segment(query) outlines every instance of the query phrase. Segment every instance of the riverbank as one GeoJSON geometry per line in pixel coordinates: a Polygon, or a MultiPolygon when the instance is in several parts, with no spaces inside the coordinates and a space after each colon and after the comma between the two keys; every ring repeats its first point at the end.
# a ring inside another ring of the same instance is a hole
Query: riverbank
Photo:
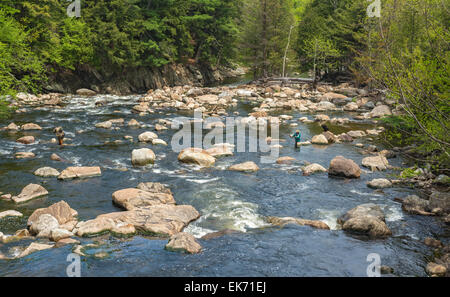
{"type": "MultiPolygon", "coordinates": [[[[40,96],[21,94],[13,104],[18,109],[2,130],[2,167],[0,212],[10,210],[0,222],[3,243],[0,249],[2,256],[19,273],[31,269],[22,259],[33,257],[42,268],[40,258],[73,250],[89,261],[88,274],[111,275],[103,267],[111,265],[122,270],[127,264],[114,266],[116,260],[141,261],[149,257],[169,275],[181,275],[175,269],[188,266],[199,275],[238,275],[234,263],[251,275],[364,275],[367,255],[371,250],[381,254],[387,273],[397,275],[445,275],[448,270],[448,245],[445,235],[448,229],[448,187],[440,184],[443,179],[423,169],[413,174],[401,174],[408,162],[401,157],[402,148],[385,148],[377,139],[384,129],[377,120],[382,116],[401,112],[379,92],[370,93],[347,84],[336,86],[322,85],[315,92],[306,85],[289,86],[242,85],[205,88],[188,85],[149,90],[145,95],[131,96],[98,95],[83,89],[76,95],[49,94],[40,96]],[[225,116],[240,117],[247,127],[255,123],[265,125],[280,124],[280,139],[268,137],[266,141],[270,147],[280,149],[280,157],[269,164],[260,163],[261,153],[236,152],[231,144],[220,144],[210,149],[177,154],[169,146],[175,131],[171,125],[179,115],[191,118],[194,110],[217,119],[203,124],[203,131],[226,126],[225,116]],[[61,125],[66,132],[66,146],[58,147],[51,130],[61,125]],[[288,136],[298,129],[302,131],[302,147],[295,150],[288,136]],[[435,260],[438,267],[429,265],[429,245],[439,248],[440,254],[435,260]],[[410,187],[412,181],[418,188],[428,185],[432,194],[415,198],[417,187],[410,187]],[[194,253],[192,260],[173,255],[173,250],[194,253]],[[146,253],[146,248],[162,258],[158,261],[146,253]],[[324,132],[319,124],[326,124],[330,131],[324,132]],[[174,261],[174,269],[166,268],[169,261],[174,261]],[[228,267],[221,267],[215,262],[230,263],[228,267]],[[335,255],[326,256],[332,246],[335,255]],[[282,271],[275,269],[275,263],[280,263],[282,271]]],[[[155,269],[141,264],[127,275],[153,275],[155,269]]],[[[52,261],[55,268],[63,265],[52,261]]],[[[50,274],[60,274],[52,268],[50,274]]]]}

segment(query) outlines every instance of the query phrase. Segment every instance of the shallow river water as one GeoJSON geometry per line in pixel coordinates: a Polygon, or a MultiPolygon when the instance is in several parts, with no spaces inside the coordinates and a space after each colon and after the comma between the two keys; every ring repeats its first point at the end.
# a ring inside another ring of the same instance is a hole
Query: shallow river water
{"type": "MultiPolygon", "coordinates": [[[[363,156],[353,144],[335,144],[321,147],[312,145],[295,149],[288,134],[300,128],[305,140],[321,132],[318,124],[303,124],[296,120],[304,115],[311,119],[315,115],[293,112],[282,112],[295,117],[280,127],[280,138],[285,140],[279,156],[290,156],[300,160],[297,165],[260,164],[260,153],[237,153],[230,157],[219,158],[213,168],[203,170],[177,162],[177,154],[171,150],[170,143],[174,130],[157,131],[158,137],[169,143],[168,147],[137,143],[137,137],[140,133],[150,130],[159,118],[169,119],[179,116],[173,111],[156,112],[142,117],[130,112],[140,96],[98,96],[93,98],[73,97],[70,104],[61,109],[32,110],[28,113],[15,115],[9,120],[0,122],[1,127],[13,121],[18,125],[29,122],[40,124],[42,131],[11,134],[0,131],[0,192],[18,194],[28,183],[40,183],[49,191],[49,195],[21,205],[0,201],[0,211],[15,209],[25,214],[23,218],[11,218],[0,220],[0,231],[8,235],[26,226],[27,217],[37,208],[46,207],[63,199],[79,212],[79,220],[89,220],[101,214],[120,210],[112,204],[111,194],[118,189],[135,187],[141,182],[160,182],[169,185],[178,204],[192,204],[201,214],[201,218],[184,229],[199,238],[210,232],[231,229],[243,231],[208,240],[198,239],[204,250],[196,256],[164,251],[167,241],[139,236],[121,240],[108,235],[97,238],[81,238],[82,244],[101,242],[100,247],[86,251],[91,254],[101,251],[108,252],[107,258],[83,257],[81,272],[82,276],[366,276],[369,253],[379,253],[382,264],[392,266],[398,276],[424,276],[428,249],[422,242],[425,237],[438,235],[443,231],[433,218],[409,215],[402,212],[400,204],[394,201],[394,197],[403,197],[413,192],[404,188],[387,189],[380,193],[368,188],[365,183],[373,178],[389,176],[393,171],[372,173],[365,169],[359,180],[332,179],[326,173],[302,177],[301,161],[318,163],[327,168],[332,158],[342,155],[360,164],[363,156]],[[394,235],[386,239],[370,240],[349,234],[337,228],[336,219],[350,209],[364,203],[377,203],[384,209],[388,226],[394,235]],[[42,178],[32,175],[35,170],[46,165],[61,170],[69,166],[101,166],[102,176],[80,180],[60,181],[55,178],[42,178]],[[286,216],[325,221],[333,230],[320,230],[302,226],[268,227],[264,220],[265,216],[286,216]],[[131,150],[149,146],[157,155],[156,165],[139,168],[131,166],[131,150]],[[113,118],[136,119],[150,127],[135,129],[120,125],[120,130],[95,129],[94,124],[113,118]],[[254,160],[261,169],[256,173],[246,174],[224,170],[228,165],[254,160]],[[51,130],[56,126],[63,126],[70,145],[61,148],[49,142],[54,136],[51,130]],[[34,144],[26,146],[14,142],[21,135],[34,135],[38,141],[34,144]],[[37,156],[33,159],[17,160],[12,156],[19,151],[33,151],[37,156]],[[51,153],[56,153],[68,162],[50,161],[51,153]],[[96,108],[94,102],[101,99],[109,101],[108,106],[96,108]],[[134,136],[135,143],[123,139],[124,134],[134,136]],[[115,140],[123,140],[122,144],[103,144],[115,140]],[[298,123],[299,127],[289,127],[292,122],[298,123]]],[[[24,258],[0,262],[0,276],[65,276],[70,245],[34,253],[24,258]]],[[[31,241],[25,240],[0,245],[0,252],[11,255],[19,247],[26,247],[31,241]]],[[[357,128],[368,129],[370,125],[355,122],[346,127],[330,127],[334,133],[357,128]]],[[[238,111],[241,116],[246,116],[253,106],[246,102],[242,102],[230,112],[238,111]]],[[[389,160],[392,165],[400,166],[403,161],[399,158],[389,160]]],[[[348,114],[334,113],[333,117],[352,117],[348,114]]],[[[356,142],[368,143],[363,139],[356,142]]]]}

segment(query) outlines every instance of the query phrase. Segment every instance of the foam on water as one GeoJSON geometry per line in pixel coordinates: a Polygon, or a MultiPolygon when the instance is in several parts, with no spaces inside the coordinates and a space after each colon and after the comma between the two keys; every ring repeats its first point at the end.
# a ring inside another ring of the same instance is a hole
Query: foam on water
{"type": "Polygon", "coordinates": [[[202,184],[212,182],[212,181],[216,181],[220,179],[219,177],[215,177],[217,178],[205,179],[185,179],[188,181],[195,183],[202,184]]]}
{"type": "Polygon", "coordinates": [[[340,226],[336,223],[338,218],[341,214],[342,213],[338,210],[317,209],[318,215],[321,221],[325,223],[329,226],[331,230],[339,230],[340,226]]]}
{"type": "Polygon", "coordinates": [[[196,238],[200,238],[210,233],[216,232],[216,230],[213,230],[201,227],[194,224],[191,224],[187,226],[183,231],[192,235],[196,238]]]}

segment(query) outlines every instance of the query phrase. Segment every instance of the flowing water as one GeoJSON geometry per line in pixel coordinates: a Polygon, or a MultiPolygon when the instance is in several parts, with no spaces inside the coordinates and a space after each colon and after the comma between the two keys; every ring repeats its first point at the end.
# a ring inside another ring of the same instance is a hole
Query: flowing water
{"type": "MultiPolygon", "coordinates": [[[[141,117],[130,112],[140,96],[99,96],[92,98],[73,97],[69,104],[61,109],[42,109],[14,115],[11,120],[0,122],[1,127],[13,121],[17,124],[32,122],[42,125],[43,131],[15,133],[0,132],[0,192],[18,194],[28,183],[40,183],[49,191],[49,195],[18,206],[10,202],[0,201],[0,211],[15,209],[25,214],[23,218],[8,218],[0,221],[0,231],[8,235],[26,226],[26,219],[34,210],[64,200],[79,212],[79,220],[89,220],[101,214],[120,210],[112,204],[111,194],[117,190],[136,186],[141,182],[160,182],[169,185],[178,204],[192,204],[202,215],[200,219],[190,224],[185,230],[198,238],[211,232],[229,229],[241,231],[208,240],[198,239],[204,251],[196,256],[164,251],[165,240],[137,236],[126,239],[119,239],[108,235],[97,238],[81,238],[82,244],[97,242],[99,246],[86,251],[92,255],[100,251],[109,253],[106,258],[84,257],[81,269],[82,276],[366,276],[368,253],[378,253],[381,257],[381,264],[393,267],[397,276],[425,276],[426,256],[431,252],[422,244],[425,237],[442,233],[442,227],[429,217],[413,216],[402,212],[400,204],[394,201],[394,197],[404,197],[413,191],[403,188],[387,189],[380,193],[367,188],[366,182],[374,178],[387,176],[394,172],[372,173],[366,170],[358,180],[331,179],[325,174],[303,176],[300,167],[303,161],[320,164],[326,168],[333,157],[342,155],[360,164],[363,156],[353,144],[336,144],[328,146],[306,146],[296,150],[288,135],[299,128],[305,140],[321,132],[317,124],[303,124],[295,120],[303,116],[314,118],[313,114],[287,113],[295,117],[280,127],[280,139],[286,139],[279,155],[295,157],[300,162],[296,165],[260,164],[261,153],[237,153],[233,156],[218,159],[214,168],[200,169],[179,163],[175,152],[169,147],[174,130],[158,132],[159,137],[169,143],[168,147],[136,143],[137,135],[152,128],[133,129],[124,125],[118,130],[105,130],[94,128],[95,123],[116,118],[124,118],[126,123],[132,118],[151,126],[160,118],[169,119],[179,116],[173,111],[168,110],[141,117]],[[384,209],[393,236],[387,239],[371,240],[351,235],[339,229],[335,219],[355,206],[364,203],[377,203],[384,209]],[[42,178],[32,175],[35,170],[46,165],[61,170],[69,166],[101,166],[103,176],[80,180],[59,181],[55,178],[42,178]],[[286,216],[325,221],[333,230],[319,230],[303,226],[269,227],[264,221],[265,216],[286,216]],[[139,168],[131,166],[131,150],[148,146],[158,155],[155,165],[139,168]],[[246,174],[224,170],[228,165],[254,160],[261,168],[257,173],[246,174]],[[53,138],[52,129],[56,126],[63,126],[69,146],[59,147],[49,141],[53,138]],[[26,146],[15,142],[21,135],[35,135],[37,143],[26,146]],[[15,160],[13,154],[19,151],[33,151],[36,155],[35,159],[15,160]],[[96,108],[94,102],[100,99],[109,101],[108,106],[96,108]],[[56,153],[67,161],[57,162],[50,160],[51,153],[56,153]],[[123,135],[133,135],[135,142],[124,140],[123,135]],[[123,144],[104,144],[116,140],[123,140],[123,144]],[[289,127],[292,122],[298,123],[299,127],[289,127]]],[[[66,276],[67,256],[73,250],[70,245],[34,253],[24,258],[0,262],[0,276],[66,276]]],[[[30,239],[1,245],[0,252],[9,255],[17,254],[18,248],[28,246],[30,239]]],[[[368,129],[371,125],[353,122],[346,127],[330,127],[336,132],[359,128],[368,129]]],[[[253,106],[243,101],[232,112],[237,111],[245,117],[253,106]]],[[[392,165],[401,166],[402,159],[390,159],[392,165]]],[[[343,113],[334,113],[333,116],[350,116],[343,113]]]]}

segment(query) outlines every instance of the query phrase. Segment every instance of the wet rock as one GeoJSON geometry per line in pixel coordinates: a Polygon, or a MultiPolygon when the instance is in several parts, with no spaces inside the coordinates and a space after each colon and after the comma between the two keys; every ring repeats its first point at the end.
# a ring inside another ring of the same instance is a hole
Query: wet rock
{"type": "Polygon", "coordinates": [[[392,274],[394,273],[394,269],[392,267],[384,265],[383,265],[381,266],[380,267],[380,273],[383,274],[392,274]]]}
{"type": "Polygon", "coordinates": [[[276,163],[279,164],[284,164],[289,165],[297,161],[298,160],[292,157],[286,156],[285,157],[281,157],[277,159],[276,163]]]}
{"type": "Polygon", "coordinates": [[[70,237],[73,236],[73,233],[67,230],[60,228],[55,228],[57,229],[53,229],[50,233],[50,235],[49,237],[51,240],[56,242],[62,239],[65,239],[70,237]]]}
{"type": "Polygon", "coordinates": [[[377,179],[374,179],[371,181],[367,183],[367,186],[371,188],[378,189],[388,188],[392,186],[392,184],[389,180],[381,178],[377,179]]]}
{"type": "MultiPolygon", "coordinates": [[[[56,219],[61,228],[67,226],[76,224],[77,219],[76,218],[78,214],[76,210],[72,209],[66,201],[60,201],[46,208],[36,209],[31,215],[28,219],[27,224],[28,227],[32,226],[42,215],[46,214],[50,215],[56,219]]],[[[72,229],[68,228],[70,232],[72,229]]]]}
{"type": "Polygon", "coordinates": [[[127,210],[132,210],[138,208],[144,208],[148,206],[163,204],[175,204],[175,201],[172,195],[167,193],[161,193],[149,192],[138,189],[130,188],[117,191],[112,194],[113,202],[118,205],[127,210]]]}
{"type": "Polygon", "coordinates": [[[28,201],[48,194],[47,190],[41,186],[36,184],[29,184],[24,188],[18,196],[13,196],[11,199],[16,203],[20,203],[28,201]]]}
{"type": "Polygon", "coordinates": [[[55,243],[54,247],[57,248],[67,245],[75,244],[79,244],[81,242],[77,240],[72,238],[64,238],[59,240],[55,243]]]}
{"type": "Polygon", "coordinates": [[[144,183],[140,183],[137,187],[139,189],[147,192],[154,193],[162,193],[172,195],[172,194],[171,190],[164,185],[160,183],[148,182],[144,183]]]}
{"type": "Polygon", "coordinates": [[[330,120],[329,116],[321,114],[320,115],[316,115],[315,120],[317,122],[329,121],[330,120]]]}
{"type": "Polygon", "coordinates": [[[248,162],[246,162],[238,164],[233,165],[229,167],[228,166],[228,170],[234,171],[245,172],[255,172],[259,170],[259,168],[254,162],[250,161],[248,162]]]}
{"type": "Polygon", "coordinates": [[[56,161],[63,161],[63,159],[59,156],[57,154],[53,153],[50,158],[51,160],[56,161]]]}
{"type": "Polygon", "coordinates": [[[181,162],[186,163],[199,165],[205,167],[209,167],[214,165],[215,163],[215,158],[207,153],[205,150],[197,148],[188,148],[181,151],[178,156],[178,160],[181,162]]]}
{"type": "Polygon", "coordinates": [[[181,252],[193,254],[200,253],[202,249],[202,247],[192,235],[184,232],[181,232],[171,236],[169,243],[165,246],[166,250],[171,251],[177,252],[181,252]]]}
{"type": "Polygon", "coordinates": [[[106,122],[101,122],[96,124],[95,126],[96,128],[109,129],[112,127],[112,122],[110,121],[104,121],[106,122]]]}
{"type": "Polygon", "coordinates": [[[164,140],[160,139],[153,139],[152,142],[153,145],[161,145],[166,146],[168,145],[164,140]]]}
{"type": "Polygon", "coordinates": [[[0,212],[0,219],[2,219],[8,217],[22,217],[23,215],[23,214],[17,211],[13,210],[10,210],[6,211],[0,212]]]}
{"type": "Polygon", "coordinates": [[[39,125],[32,123],[28,123],[23,125],[22,124],[21,129],[25,131],[32,130],[42,130],[42,129],[39,125]]]}
{"type": "Polygon", "coordinates": [[[353,138],[347,134],[343,133],[344,134],[340,134],[338,137],[338,140],[341,142],[353,142],[353,138]]]}
{"type": "Polygon", "coordinates": [[[100,167],[96,166],[94,167],[69,167],[62,171],[60,175],[59,174],[58,179],[62,180],[78,178],[85,178],[89,177],[100,176],[101,175],[101,171],[100,167]]]}
{"type": "Polygon", "coordinates": [[[144,166],[148,164],[152,164],[155,162],[156,156],[154,152],[150,149],[146,148],[141,148],[143,149],[136,149],[132,151],[132,155],[131,160],[133,165],[140,166],[144,166]]]}
{"type": "Polygon", "coordinates": [[[34,153],[30,152],[17,152],[17,154],[16,152],[14,156],[15,158],[16,159],[25,159],[34,158],[36,155],[34,153]]]}
{"type": "Polygon", "coordinates": [[[449,214],[450,212],[450,193],[446,192],[443,192],[433,191],[429,199],[429,209],[433,210],[434,209],[441,209],[443,214],[449,214]]]}
{"type": "Polygon", "coordinates": [[[327,132],[323,132],[322,135],[325,136],[329,144],[335,143],[337,139],[337,137],[331,132],[329,131],[325,131],[327,132]]]}
{"type": "Polygon", "coordinates": [[[362,166],[369,168],[373,171],[379,170],[382,171],[388,169],[389,163],[387,159],[384,156],[378,155],[379,156],[367,157],[362,160],[362,166]]]}
{"type": "Polygon", "coordinates": [[[33,242],[20,254],[16,257],[19,258],[21,258],[29,255],[32,253],[43,250],[49,249],[53,247],[54,245],[43,244],[39,243],[33,242]]]}
{"type": "Polygon", "coordinates": [[[218,157],[231,156],[233,155],[233,152],[230,146],[223,144],[224,145],[216,146],[215,146],[206,150],[205,149],[206,153],[214,157],[218,157]]]}
{"type": "Polygon", "coordinates": [[[240,231],[231,229],[225,229],[220,231],[209,233],[207,234],[202,237],[201,238],[201,239],[206,240],[208,240],[224,236],[230,234],[241,233],[240,231]]]}
{"type": "Polygon", "coordinates": [[[440,277],[445,276],[446,272],[447,274],[447,268],[443,265],[441,265],[431,262],[427,264],[426,271],[430,276],[436,276],[440,277]]]}
{"type": "Polygon", "coordinates": [[[139,142],[151,142],[155,139],[158,139],[158,135],[152,132],[145,132],[141,134],[138,137],[139,142]]]}
{"type": "Polygon", "coordinates": [[[396,157],[396,153],[392,151],[388,150],[382,150],[379,154],[383,156],[388,159],[394,158],[396,157]]]}
{"type": "Polygon", "coordinates": [[[302,219],[290,217],[281,217],[283,218],[275,217],[268,217],[267,219],[268,223],[269,223],[276,226],[283,226],[287,224],[296,224],[304,226],[310,226],[318,229],[322,229],[329,230],[329,226],[325,223],[321,221],[311,220],[302,219]]]}
{"type": "Polygon", "coordinates": [[[95,96],[97,93],[95,91],[88,89],[82,88],[84,89],[78,89],[76,92],[77,95],[82,96],[95,96]]]}
{"type": "Polygon", "coordinates": [[[436,248],[440,248],[444,246],[443,245],[441,241],[439,240],[428,237],[426,239],[425,237],[424,243],[425,245],[436,248]]]}
{"type": "Polygon", "coordinates": [[[317,135],[313,136],[312,140],[311,141],[312,144],[323,145],[328,145],[328,141],[326,137],[324,135],[320,134],[321,135],[317,135]]]}
{"type": "Polygon", "coordinates": [[[133,119],[131,119],[128,123],[127,125],[131,127],[140,127],[141,125],[137,120],[133,119]]]}
{"type": "Polygon", "coordinates": [[[24,144],[31,144],[35,142],[35,138],[32,136],[24,136],[20,138],[15,141],[20,143],[24,144]]]}
{"type": "Polygon", "coordinates": [[[125,211],[100,215],[96,219],[79,223],[76,228],[76,234],[79,236],[89,236],[108,231],[118,233],[115,229],[120,224],[128,224],[140,231],[145,233],[164,237],[173,235],[180,232],[191,222],[199,218],[200,214],[191,205],[156,205],[141,209],[137,209],[130,211],[125,211]]]}
{"type": "Polygon", "coordinates": [[[46,238],[50,237],[51,231],[60,227],[57,219],[51,215],[49,214],[43,214],[39,216],[37,220],[33,221],[33,222],[30,227],[30,233],[39,237],[46,237],[46,238]]]}
{"type": "Polygon", "coordinates": [[[429,208],[429,201],[424,199],[422,199],[415,195],[410,195],[405,198],[402,202],[402,209],[407,212],[412,214],[427,215],[432,215],[431,213],[427,211],[429,208]]]}
{"type": "Polygon", "coordinates": [[[357,130],[353,130],[355,131],[350,131],[346,133],[349,136],[353,138],[360,138],[366,136],[366,133],[363,131],[357,130]]]}
{"type": "Polygon", "coordinates": [[[309,175],[320,172],[327,172],[327,169],[320,165],[321,164],[314,163],[309,165],[308,165],[303,168],[302,171],[303,171],[303,175],[309,175]]]}
{"type": "Polygon", "coordinates": [[[371,203],[367,204],[363,204],[356,207],[347,212],[346,214],[338,219],[338,223],[342,224],[343,230],[348,231],[354,233],[367,235],[373,238],[384,237],[392,235],[392,233],[385,223],[385,217],[380,207],[374,204],[371,203]]]}
{"type": "Polygon", "coordinates": [[[57,170],[51,167],[44,167],[37,169],[34,173],[34,175],[42,177],[56,177],[60,175],[60,172],[57,170]]]}
{"type": "Polygon", "coordinates": [[[2,200],[7,200],[5,201],[11,200],[12,196],[11,194],[4,194],[0,196],[1,201],[2,200]]]}
{"type": "Polygon", "coordinates": [[[361,170],[359,167],[353,160],[347,159],[341,156],[337,156],[330,162],[330,166],[328,170],[328,174],[331,176],[337,176],[351,178],[359,178],[361,174],[361,170]]]}
{"type": "Polygon", "coordinates": [[[11,132],[17,131],[19,130],[19,126],[18,126],[14,123],[10,123],[7,127],[6,125],[6,130],[9,131],[13,131],[11,132]]]}

